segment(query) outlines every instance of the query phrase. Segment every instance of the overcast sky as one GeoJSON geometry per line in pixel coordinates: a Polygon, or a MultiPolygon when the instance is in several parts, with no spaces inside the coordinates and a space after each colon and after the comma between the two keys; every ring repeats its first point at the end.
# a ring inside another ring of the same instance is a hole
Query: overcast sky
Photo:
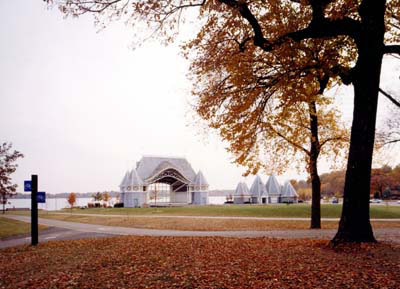
{"type": "MultiPolygon", "coordinates": [[[[116,190],[126,170],[132,168],[142,155],[186,156],[196,172],[201,169],[213,189],[234,189],[239,181],[246,180],[249,186],[254,177],[240,177],[244,170],[231,163],[232,159],[225,149],[225,145],[214,134],[204,135],[194,122],[190,108],[190,83],[186,77],[188,64],[180,55],[177,46],[165,47],[153,41],[135,50],[131,48],[133,31],[118,23],[98,32],[90,17],[65,20],[57,9],[47,10],[45,4],[38,0],[0,0],[0,98],[0,141],[12,142],[14,147],[25,155],[24,159],[18,161],[19,167],[13,178],[21,189],[24,179],[29,179],[31,174],[39,174],[39,189],[49,193],[72,192],[90,192],[108,190],[116,190]]],[[[384,85],[393,91],[398,90],[399,67],[391,60],[385,62],[383,77],[384,85]]],[[[351,120],[352,98],[351,88],[333,92],[337,97],[347,120],[351,120]]],[[[299,175],[293,171],[289,171],[279,179],[304,178],[304,173],[299,175]]],[[[327,170],[326,164],[321,164],[322,172],[327,170]]],[[[391,162],[400,162],[397,155],[391,162]]],[[[267,176],[261,174],[264,182],[267,176]]]]}

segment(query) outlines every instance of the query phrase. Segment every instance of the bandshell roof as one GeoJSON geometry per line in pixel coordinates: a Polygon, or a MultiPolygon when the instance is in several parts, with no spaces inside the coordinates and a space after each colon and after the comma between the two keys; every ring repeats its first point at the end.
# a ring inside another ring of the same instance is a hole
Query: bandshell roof
{"type": "Polygon", "coordinates": [[[136,170],[139,177],[143,180],[149,179],[159,173],[163,170],[169,167],[173,168],[183,175],[187,179],[192,182],[194,182],[196,176],[195,172],[189,163],[185,158],[173,157],[163,157],[143,156],[137,164],[136,170]]]}

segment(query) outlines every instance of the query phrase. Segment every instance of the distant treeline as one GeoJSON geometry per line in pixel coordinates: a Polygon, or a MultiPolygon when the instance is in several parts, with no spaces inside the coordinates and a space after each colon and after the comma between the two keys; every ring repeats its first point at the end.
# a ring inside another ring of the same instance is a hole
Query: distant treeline
{"type": "MultiPolygon", "coordinates": [[[[397,194],[400,189],[400,164],[393,168],[386,165],[379,168],[372,169],[371,174],[371,187],[370,192],[371,196],[378,198],[385,198],[390,197],[391,194],[397,194]]],[[[345,170],[340,170],[338,171],[334,171],[320,175],[321,187],[321,193],[322,197],[342,197],[344,187],[345,175],[345,170]]],[[[291,180],[292,184],[298,193],[300,198],[305,199],[309,199],[311,196],[311,185],[310,180],[291,180]]]]}
{"type": "MultiPolygon", "coordinates": [[[[75,193],[77,199],[78,198],[92,198],[98,193],[102,193],[107,192],[111,197],[115,197],[119,196],[119,192],[111,191],[105,191],[103,192],[95,192],[89,193],[91,192],[85,193],[75,193]]],[[[70,193],[69,192],[67,193],[57,193],[59,194],[46,193],[46,198],[68,198],[68,197],[70,193]]],[[[27,193],[23,194],[22,193],[18,193],[9,198],[12,199],[30,199],[31,197],[31,195],[27,193]]]]}

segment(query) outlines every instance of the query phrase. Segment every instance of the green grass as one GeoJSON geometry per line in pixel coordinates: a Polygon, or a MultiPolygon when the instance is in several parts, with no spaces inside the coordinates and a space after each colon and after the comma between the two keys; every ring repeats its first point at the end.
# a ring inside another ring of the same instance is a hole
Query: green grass
{"type": "MultiPolygon", "coordinates": [[[[129,215],[170,215],[193,216],[230,216],[253,217],[310,217],[310,204],[299,204],[285,205],[281,204],[277,205],[258,206],[248,205],[192,206],[179,207],[159,208],[114,208],[104,209],[106,208],[80,209],[74,209],[71,213],[100,214],[129,215]]],[[[371,218],[400,218],[400,206],[390,206],[380,205],[378,206],[371,206],[370,211],[371,218]]],[[[321,207],[321,213],[323,218],[339,218],[343,206],[335,204],[323,204],[321,207]]],[[[69,209],[64,212],[70,212],[69,209]]]]}
{"type": "MultiPolygon", "coordinates": [[[[0,216],[0,239],[4,239],[9,237],[23,234],[30,233],[31,227],[30,223],[23,222],[6,218],[0,216]]],[[[40,224],[39,229],[43,229],[47,227],[41,225],[40,224]]]]}

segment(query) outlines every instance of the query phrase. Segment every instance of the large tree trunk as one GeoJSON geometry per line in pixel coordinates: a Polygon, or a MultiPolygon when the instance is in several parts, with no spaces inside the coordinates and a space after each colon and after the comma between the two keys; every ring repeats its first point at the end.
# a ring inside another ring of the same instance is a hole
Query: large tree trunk
{"type": "Polygon", "coordinates": [[[312,196],[311,217],[311,224],[310,228],[313,229],[320,229],[321,227],[321,216],[320,203],[321,197],[320,180],[317,169],[317,161],[315,160],[311,160],[310,174],[311,178],[312,188],[312,196]]]}
{"type": "Polygon", "coordinates": [[[309,160],[309,172],[311,180],[312,186],[312,195],[311,218],[311,229],[321,229],[321,220],[320,201],[321,197],[320,186],[321,186],[317,168],[317,161],[320,151],[320,145],[318,135],[318,120],[316,112],[316,105],[314,100],[309,103],[309,109],[311,133],[311,146],[309,160]]]}
{"type": "Polygon", "coordinates": [[[333,245],[345,242],[376,242],[370,222],[369,209],[369,203],[371,168],[373,150],[375,134],[375,128],[379,86],[381,69],[384,27],[384,19],[385,1],[368,0],[364,0],[360,8],[360,14],[362,18],[363,31],[357,44],[358,45],[359,55],[353,76],[354,94],[354,105],[353,120],[351,132],[350,148],[347,167],[344,191],[344,199],[342,213],[337,234],[332,241],[333,245]]]}

